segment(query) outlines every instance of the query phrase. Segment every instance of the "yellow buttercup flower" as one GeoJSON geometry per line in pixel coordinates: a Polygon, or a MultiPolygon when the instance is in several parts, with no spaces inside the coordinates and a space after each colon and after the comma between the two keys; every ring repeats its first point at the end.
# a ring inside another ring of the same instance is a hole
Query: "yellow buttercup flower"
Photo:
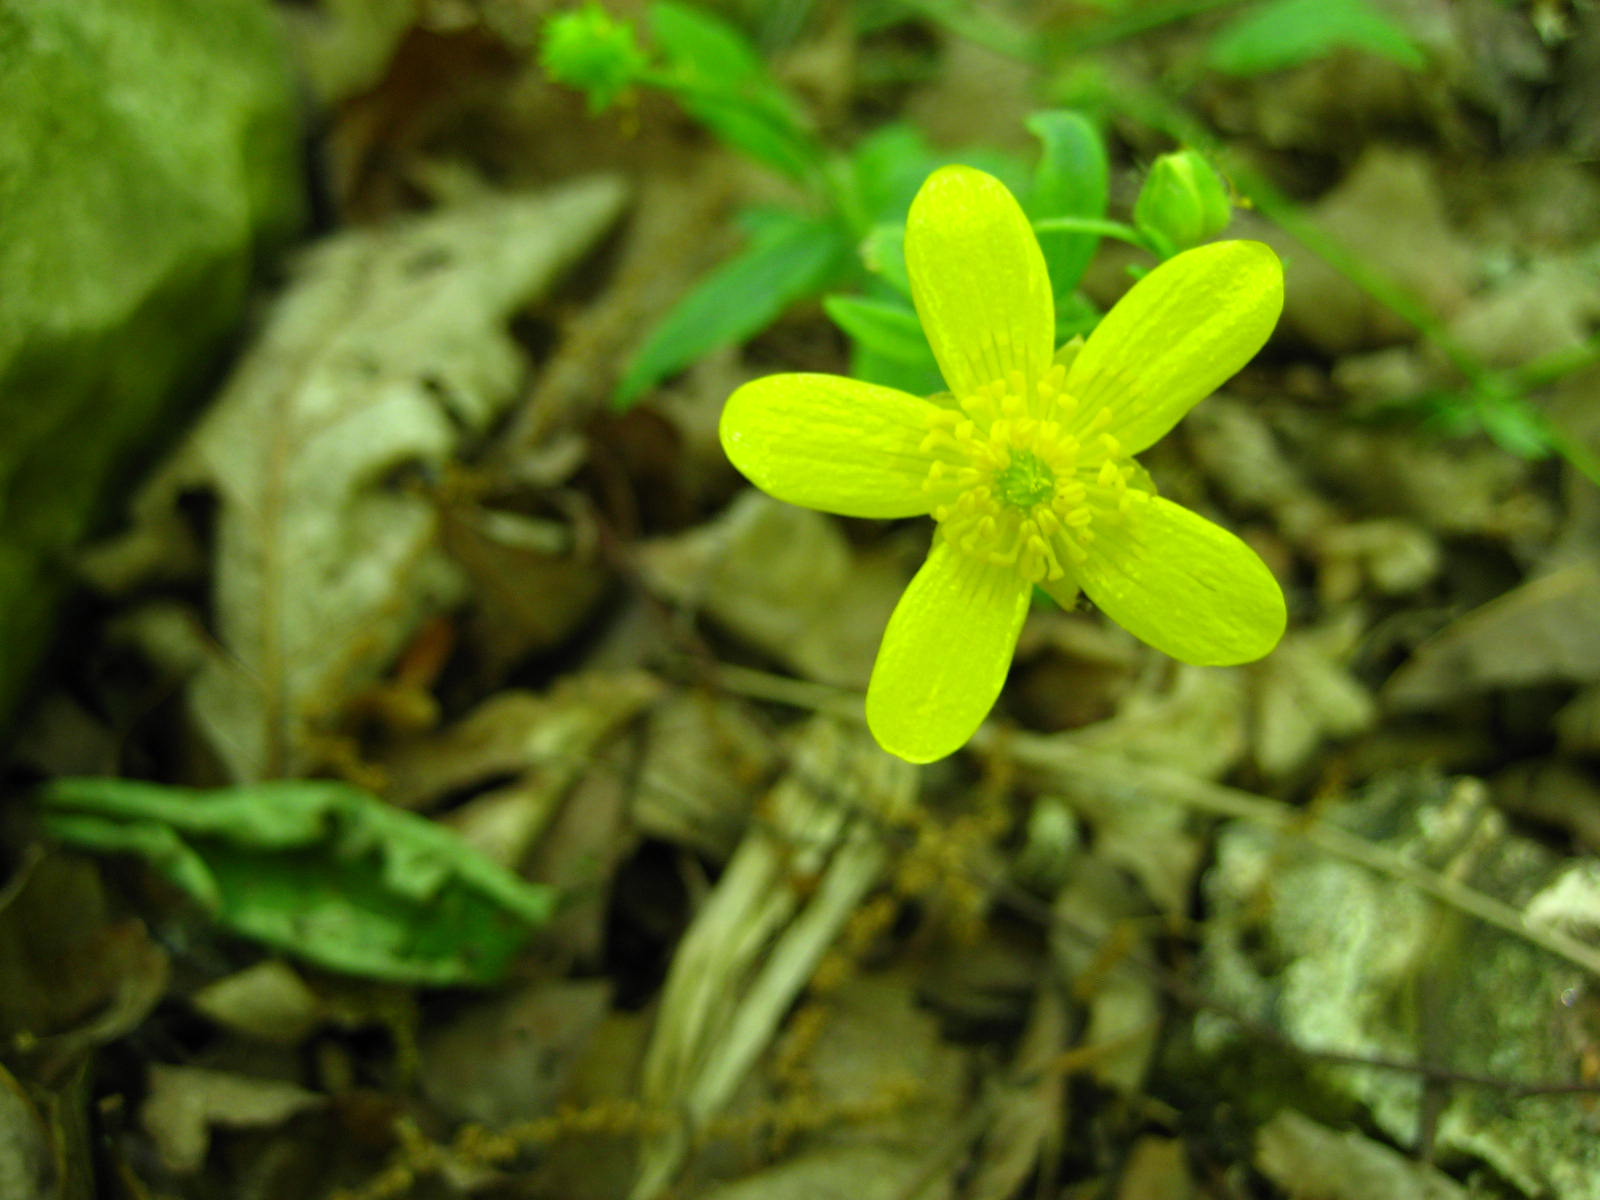
{"type": "Polygon", "coordinates": [[[911,206],[905,244],[915,306],[950,392],[928,398],[829,374],[783,374],[755,380],[734,392],[721,418],[721,441],[732,463],[757,486],[782,501],[848,516],[890,519],[928,514],[938,523],[930,556],[908,586],[885,631],[865,701],[869,726],[882,747],[912,762],[930,762],[958,750],[988,715],[1005,680],[1034,584],[1070,608],[1080,587],[1097,606],[1149,645],[1185,662],[1215,666],[1253,661],[1275,647],[1287,623],[1282,590],[1260,558],[1233,534],[1158,495],[1132,456],[1158,440],[1191,408],[1249,361],[1269,337],[1283,306],[1282,266],[1268,246],[1248,241],[1215,242],[1178,255],[1139,280],[1085,341],[1053,351],[1054,306],[1045,263],[1029,221],[1002,182],[980,171],[955,165],[930,175],[911,206]]]}

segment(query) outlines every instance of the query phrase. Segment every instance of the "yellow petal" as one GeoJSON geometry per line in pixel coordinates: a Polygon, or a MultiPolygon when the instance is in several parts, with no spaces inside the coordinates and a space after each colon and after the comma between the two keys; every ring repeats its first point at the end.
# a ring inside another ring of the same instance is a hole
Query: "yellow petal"
{"type": "Polygon", "coordinates": [[[1071,367],[1065,388],[1079,400],[1085,421],[1106,407],[1113,416],[1107,431],[1118,438],[1125,453],[1135,454],[1158,440],[1193,406],[1242,368],[1266,342],[1283,308],[1282,266],[1271,248],[1254,241],[1226,241],[1188,250],[1151,271],[1115,305],[1092,333],[1071,367]]]}
{"type": "Polygon", "coordinates": [[[784,374],[760,378],[738,388],[725,405],[720,424],[721,443],[729,459],[758,488],[789,503],[848,516],[893,518],[927,514],[930,505],[922,487],[932,459],[919,449],[936,408],[923,399],[897,390],[826,374],[784,374]]]}
{"type": "Polygon", "coordinates": [[[911,582],[891,618],[876,661],[866,700],[867,721],[876,739],[887,750],[914,763],[930,762],[953,753],[971,737],[993,706],[1004,683],[1032,591],[1013,568],[991,566],[953,548],[939,538],[925,564],[911,582]]]}
{"type": "Polygon", "coordinates": [[[1071,571],[1091,601],[1140,639],[1179,660],[1200,665],[1232,665],[1262,658],[1280,641],[1287,621],[1282,589],[1260,557],[1236,536],[1193,512],[1160,497],[1135,492],[1123,524],[1097,523],[1087,562],[1074,565],[1071,571]]]}
{"type": "Polygon", "coordinates": [[[906,253],[915,306],[947,384],[960,397],[1019,370],[1027,381],[1039,378],[1051,363],[1054,331],[1054,307],[1046,265],[1033,230],[1017,201],[998,179],[972,168],[952,165],[932,173],[911,204],[906,236],[906,253]]]}

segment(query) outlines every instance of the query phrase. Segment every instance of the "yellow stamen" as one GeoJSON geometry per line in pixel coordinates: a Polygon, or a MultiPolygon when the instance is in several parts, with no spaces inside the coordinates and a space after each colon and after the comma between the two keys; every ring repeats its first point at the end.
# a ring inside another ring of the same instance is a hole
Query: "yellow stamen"
{"type": "Polygon", "coordinates": [[[924,485],[932,501],[930,508],[946,539],[957,548],[990,564],[1012,566],[1029,583],[1060,579],[1067,564],[1083,563],[1097,526],[1118,523],[1128,506],[1133,469],[1117,440],[1105,432],[1104,412],[1070,432],[1078,406],[1075,398],[1063,391],[1066,370],[1054,365],[1031,385],[1014,371],[1010,378],[981,387],[959,401],[959,410],[941,409],[933,415],[920,448],[933,458],[924,485]]]}

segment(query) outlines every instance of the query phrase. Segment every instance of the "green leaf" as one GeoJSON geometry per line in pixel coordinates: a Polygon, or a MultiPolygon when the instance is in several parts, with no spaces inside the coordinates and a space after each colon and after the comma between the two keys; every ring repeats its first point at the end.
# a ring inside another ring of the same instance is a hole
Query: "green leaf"
{"type": "Polygon", "coordinates": [[[828,315],[842,330],[863,347],[900,362],[918,365],[935,364],[931,349],[914,310],[907,304],[854,296],[835,295],[823,298],[823,306],[828,315]]]}
{"type": "Polygon", "coordinates": [[[1425,65],[1425,56],[1409,34],[1366,0],[1272,0],[1231,21],[1213,39],[1206,55],[1210,66],[1227,74],[1249,76],[1301,65],[1342,47],[1379,54],[1416,71],[1425,65]]]}
{"type": "Polygon", "coordinates": [[[849,261],[850,250],[842,228],[827,220],[786,213],[787,220],[769,221],[759,237],[740,254],[711,273],[661,321],[632,360],[619,386],[613,404],[625,412],[647,389],[711,351],[742,342],[771,323],[796,300],[823,291],[849,261]]]}
{"type": "Polygon", "coordinates": [[[898,223],[885,223],[872,227],[860,248],[861,259],[868,271],[905,297],[910,298],[911,290],[905,254],[905,241],[906,227],[903,221],[898,223]]]}
{"type": "Polygon", "coordinates": [[[1480,395],[1475,408],[1475,414],[1484,432],[1500,447],[1513,455],[1535,461],[1549,457],[1552,451],[1552,442],[1549,425],[1543,415],[1531,406],[1523,396],[1492,388],[1480,395]]]}
{"type": "Polygon", "coordinates": [[[880,354],[858,343],[851,343],[850,376],[866,382],[894,388],[921,396],[930,396],[946,388],[935,361],[930,358],[926,364],[912,364],[880,354]]]}
{"type": "Polygon", "coordinates": [[[879,128],[860,141],[849,154],[850,169],[867,219],[871,221],[903,221],[914,196],[926,177],[948,157],[936,155],[928,146],[922,132],[913,126],[896,121],[879,128]]]}
{"type": "Polygon", "coordinates": [[[40,794],[45,827],[60,840],[87,851],[134,854],[199,903],[220,925],[327,968],[377,979],[428,985],[489,984],[499,980],[531,932],[551,917],[557,903],[553,890],[524,881],[491,861],[446,828],[337,781],[276,781],[210,792],[119,779],[81,778],[53,781],[40,794]]]}
{"type": "MultiPolygon", "coordinates": [[[[1032,220],[1066,217],[1104,219],[1109,200],[1109,166],[1104,144],[1095,126],[1086,117],[1070,111],[1058,110],[1033,113],[1024,123],[1041,142],[1041,151],[1025,209],[1032,220]]],[[[1076,289],[1098,246],[1099,237],[1091,233],[1048,231],[1038,234],[1058,304],[1076,289]]]]}
{"type": "Polygon", "coordinates": [[[664,76],[652,80],[674,93],[686,109],[726,143],[789,176],[803,180],[818,168],[823,157],[821,147],[803,126],[796,103],[771,75],[757,51],[734,26],[688,5],[659,0],[650,9],[650,26],[668,67],[664,76]]]}

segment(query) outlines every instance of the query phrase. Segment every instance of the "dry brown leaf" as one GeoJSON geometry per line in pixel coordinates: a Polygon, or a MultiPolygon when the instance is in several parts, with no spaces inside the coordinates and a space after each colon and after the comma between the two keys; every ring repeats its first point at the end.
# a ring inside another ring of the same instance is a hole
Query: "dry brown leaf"
{"type": "MultiPolygon", "coordinates": [[[[1377,264],[1386,277],[1410,290],[1435,314],[1447,318],[1460,308],[1470,291],[1471,246],[1451,228],[1432,161],[1420,153],[1377,144],[1370,146],[1344,180],[1309,211],[1312,221],[1343,246],[1357,248],[1362,261],[1377,264]]],[[[1289,261],[1283,326],[1332,356],[1414,338],[1414,329],[1333,267],[1274,226],[1262,223],[1256,231],[1289,261]]]]}
{"type": "Polygon", "coordinates": [[[502,1127],[549,1113],[567,1087],[574,1066],[599,1027],[611,1002],[611,985],[605,980],[555,980],[535,984],[466,1008],[447,1023],[429,1030],[421,1043],[421,1081],[427,1098],[452,1120],[471,1120],[502,1127]]]}
{"type": "Polygon", "coordinates": [[[1562,682],[1590,683],[1600,679],[1600,565],[1583,561],[1554,571],[1527,583],[1456,620],[1422,646],[1389,681],[1382,696],[1386,704],[1399,710],[1420,709],[1452,704],[1461,697],[1492,689],[1562,682]]]}
{"type": "Polygon", "coordinates": [[[728,858],[746,826],[752,802],[752,786],[766,777],[777,753],[770,730],[754,718],[744,702],[702,691],[672,694],[652,710],[646,730],[646,753],[632,805],[632,819],[644,834],[683,845],[720,862],[728,858]]]}
{"type": "Polygon", "coordinates": [[[1000,1083],[1004,1087],[978,1153],[971,1178],[963,1193],[963,1200],[1010,1200],[1040,1162],[1048,1162],[1058,1148],[1065,1123],[1066,1087],[1062,1074],[1054,1069],[1053,1060],[1067,1047],[1068,1011],[1059,987],[1048,981],[1039,988],[1012,1067],[1012,1079],[1000,1083]]]}
{"type": "Polygon", "coordinates": [[[442,469],[466,437],[481,434],[516,396],[528,366],[507,328],[510,317],[544,290],[600,235],[622,207],[624,192],[618,180],[597,177],[540,195],[492,197],[377,230],[347,230],[312,248],[254,346],[199,426],[135,499],[135,530],[91,558],[88,569],[104,584],[122,591],[164,574],[176,548],[193,544],[180,507],[202,493],[216,502],[211,633],[187,693],[193,720],[231,776],[239,780],[305,773],[322,757],[318,737],[352,692],[372,682],[420,622],[460,596],[461,576],[437,547],[437,509],[425,496],[392,482],[397,471],[442,469]]]}
{"type": "Polygon", "coordinates": [[[718,518],[682,536],[646,545],[641,552],[641,565],[650,586],[673,602],[701,611],[744,640],[813,680],[854,688],[865,688],[883,631],[909,576],[895,554],[863,554],[853,549],[835,520],[817,512],[781,503],[756,491],[745,491],[718,518]]]}
{"type": "Polygon", "coordinates": [[[1377,705],[1367,690],[1343,666],[1362,630],[1360,620],[1350,613],[1348,619],[1329,622],[1318,628],[1292,632],[1256,670],[1254,758],[1265,776],[1274,780],[1286,779],[1305,766],[1326,739],[1346,738],[1371,728],[1377,718],[1377,705]]]}
{"type": "Polygon", "coordinates": [[[166,1165],[178,1174],[197,1171],[204,1164],[213,1127],[244,1129],[276,1127],[300,1112],[326,1104],[326,1098],[291,1083],[195,1067],[155,1063],[150,1066],[148,1094],[140,1109],[140,1121],[156,1144],[166,1165]]]}
{"type": "Polygon", "coordinates": [[[203,987],[191,997],[191,1003],[208,1018],[229,1029],[255,1039],[288,1045],[298,1044],[331,1014],[328,1009],[292,966],[280,959],[268,959],[203,987]]]}
{"type": "Polygon", "coordinates": [[[643,1069],[640,1097],[648,1109],[681,1116],[681,1122],[644,1142],[633,1200],[652,1200],[670,1184],[690,1150],[690,1131],[722,1111],[768,1044],[823,956],[866,893],[882,879],[889,857],[877,823],[895,821],[913,801],[916,778],[912,767],[875,747],[863,731],[818,717],[799,731],[792,770],[773,790],[677,949],[643,1069]]]}
{"type": "Polygon", "coordinates": [[[1256,1156],[1258,1166],[1293,1200],[1444,1200],[1466,1200],[1468,1192],[1434,1166],[1408,1159],[1393,1149],[1353,1131],[1335,1131],[1295,1111],[1285,1109],[1274,1116],[1258,1133],[1256,1156]]]}

